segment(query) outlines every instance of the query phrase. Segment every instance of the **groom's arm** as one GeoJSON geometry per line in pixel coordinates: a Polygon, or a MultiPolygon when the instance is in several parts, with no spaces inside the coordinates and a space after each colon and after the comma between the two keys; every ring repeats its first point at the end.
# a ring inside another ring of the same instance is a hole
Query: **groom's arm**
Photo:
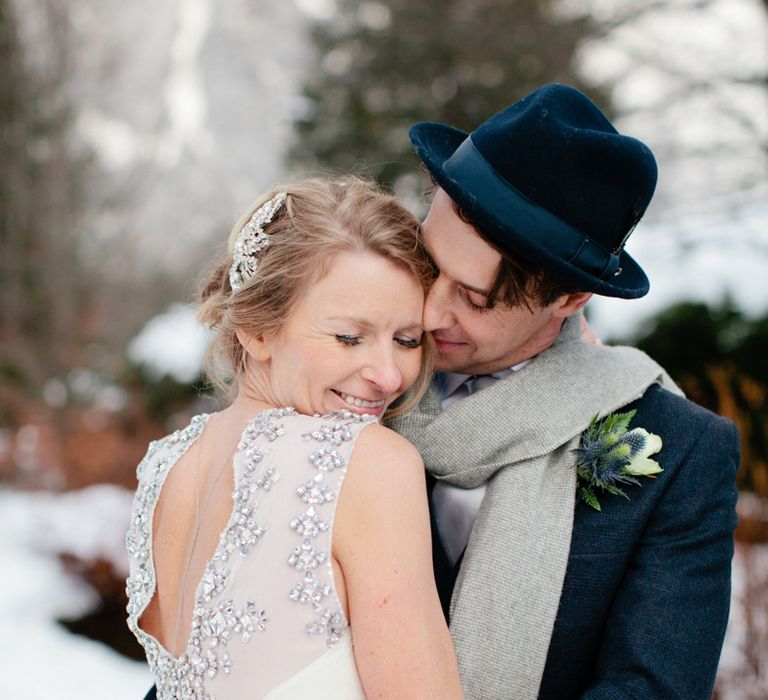
{"type": "Polygon", "coordinates": [[[731,421],[713,417],[703,424],[638,543],[607,620],[596,661],[595,682],[582,696],[583,700],[666,699],[707,700],[711,694],[728,617],[730,597],[730,570],[736,514],[735,474],[739,461],[738,434],[731,421]]]}

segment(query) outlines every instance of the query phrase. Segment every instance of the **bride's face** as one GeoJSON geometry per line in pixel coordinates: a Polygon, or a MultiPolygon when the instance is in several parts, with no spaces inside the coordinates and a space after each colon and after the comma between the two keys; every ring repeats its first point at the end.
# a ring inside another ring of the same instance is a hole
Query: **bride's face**
{"type": "Polygon", "coordinates": [[[258,340],[249,350],[257,362],[264,395],[268,402],[277,406],[292,406],[303,413],[326,413],[342,409],[358,413],[381,415],[389,404],[411,386],[419,374],[422,351],[421,345],[423,332],[421,321],[424,296],[420,283],[407,272],[384,257],[368,252],[347,252],[335,256],[326,275],[306,289],[278,333],[272,337],[258,340]]]}

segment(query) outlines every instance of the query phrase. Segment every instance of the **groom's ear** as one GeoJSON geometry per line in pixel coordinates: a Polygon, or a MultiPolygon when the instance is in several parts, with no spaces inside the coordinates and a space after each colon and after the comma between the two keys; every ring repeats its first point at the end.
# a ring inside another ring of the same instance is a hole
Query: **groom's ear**
{"type": "Polygon", "coordinates": [[[255,360],[260,362],[269,360],[271,356],[271,350],[270,345],[265,339],[263,335],[252,335],[241,329],[237,329],[236,333],[238,340],[244,349],[248,356],[255,360]]]}
{"type": "Polygon", "coordinates": [[[581,310],[593,296],[591,292],[576,292],[560,296],[552,305],[553,314],[558,317],[565,319],[581,310]]]}

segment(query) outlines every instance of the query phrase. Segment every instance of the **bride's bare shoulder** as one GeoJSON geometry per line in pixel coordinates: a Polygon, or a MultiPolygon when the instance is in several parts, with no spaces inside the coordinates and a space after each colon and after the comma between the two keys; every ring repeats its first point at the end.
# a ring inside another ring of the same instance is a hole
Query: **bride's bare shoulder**
{"type": "Polygon", "coordinates": [[[342,521],[348,520],[343,514],[356,514],[349,521],[359,523],[361,518],[372,523],[378,519],[387,523],[394,513],[405,511],[404,520],[410,521],[412,517],[426,508],[426,493],[425,474],[421,457],[415,447],[403,437],[389,429],[374,423],[361,431],[350,459],[339,503],[339,514],[342,521]]]}
{"type": "Polygon", "coordinates": [[[389,471],[394,470],[399,473],[403,471],[414,471],[423,477],[423,463],[417,448],[406,439],[392,430],[379,424],[372,424],[364,429],[359,436],[352,455],[351,464],[366,469],[385,469],[389,471]]]}

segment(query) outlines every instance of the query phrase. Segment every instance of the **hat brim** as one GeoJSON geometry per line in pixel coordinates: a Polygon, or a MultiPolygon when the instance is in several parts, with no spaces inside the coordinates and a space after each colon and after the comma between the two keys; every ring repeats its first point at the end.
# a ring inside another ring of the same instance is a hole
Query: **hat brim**
{"type": "MultiPolygon", "coordinates": [[[[420,122],[410,128],[409,135],[416,152],[436,182],[475,224],[482,227],[482,232],[500,248],[540,266],[582,291],[587,291],[606,296],[624,298],[640,298],[649,291],[649,279],[636,261],[624,250],[620,253],[619,264],[621,274],[605,280],[588,273],[566,260],[555,255],[548,249],[546,240],[537,239],[530,226],[530,220],[526,217],[526,226],[517,225],[515,220],[500,221],[495,213],[494,202],[482,188],[472,188],[470,183],[460,181],[455,174],[450,176],[446,171],[444,165],[469,135],[461,130],[435,122],[420,122]]],[[[510,198],[520,197],[510,186],[510,198]]]]}

